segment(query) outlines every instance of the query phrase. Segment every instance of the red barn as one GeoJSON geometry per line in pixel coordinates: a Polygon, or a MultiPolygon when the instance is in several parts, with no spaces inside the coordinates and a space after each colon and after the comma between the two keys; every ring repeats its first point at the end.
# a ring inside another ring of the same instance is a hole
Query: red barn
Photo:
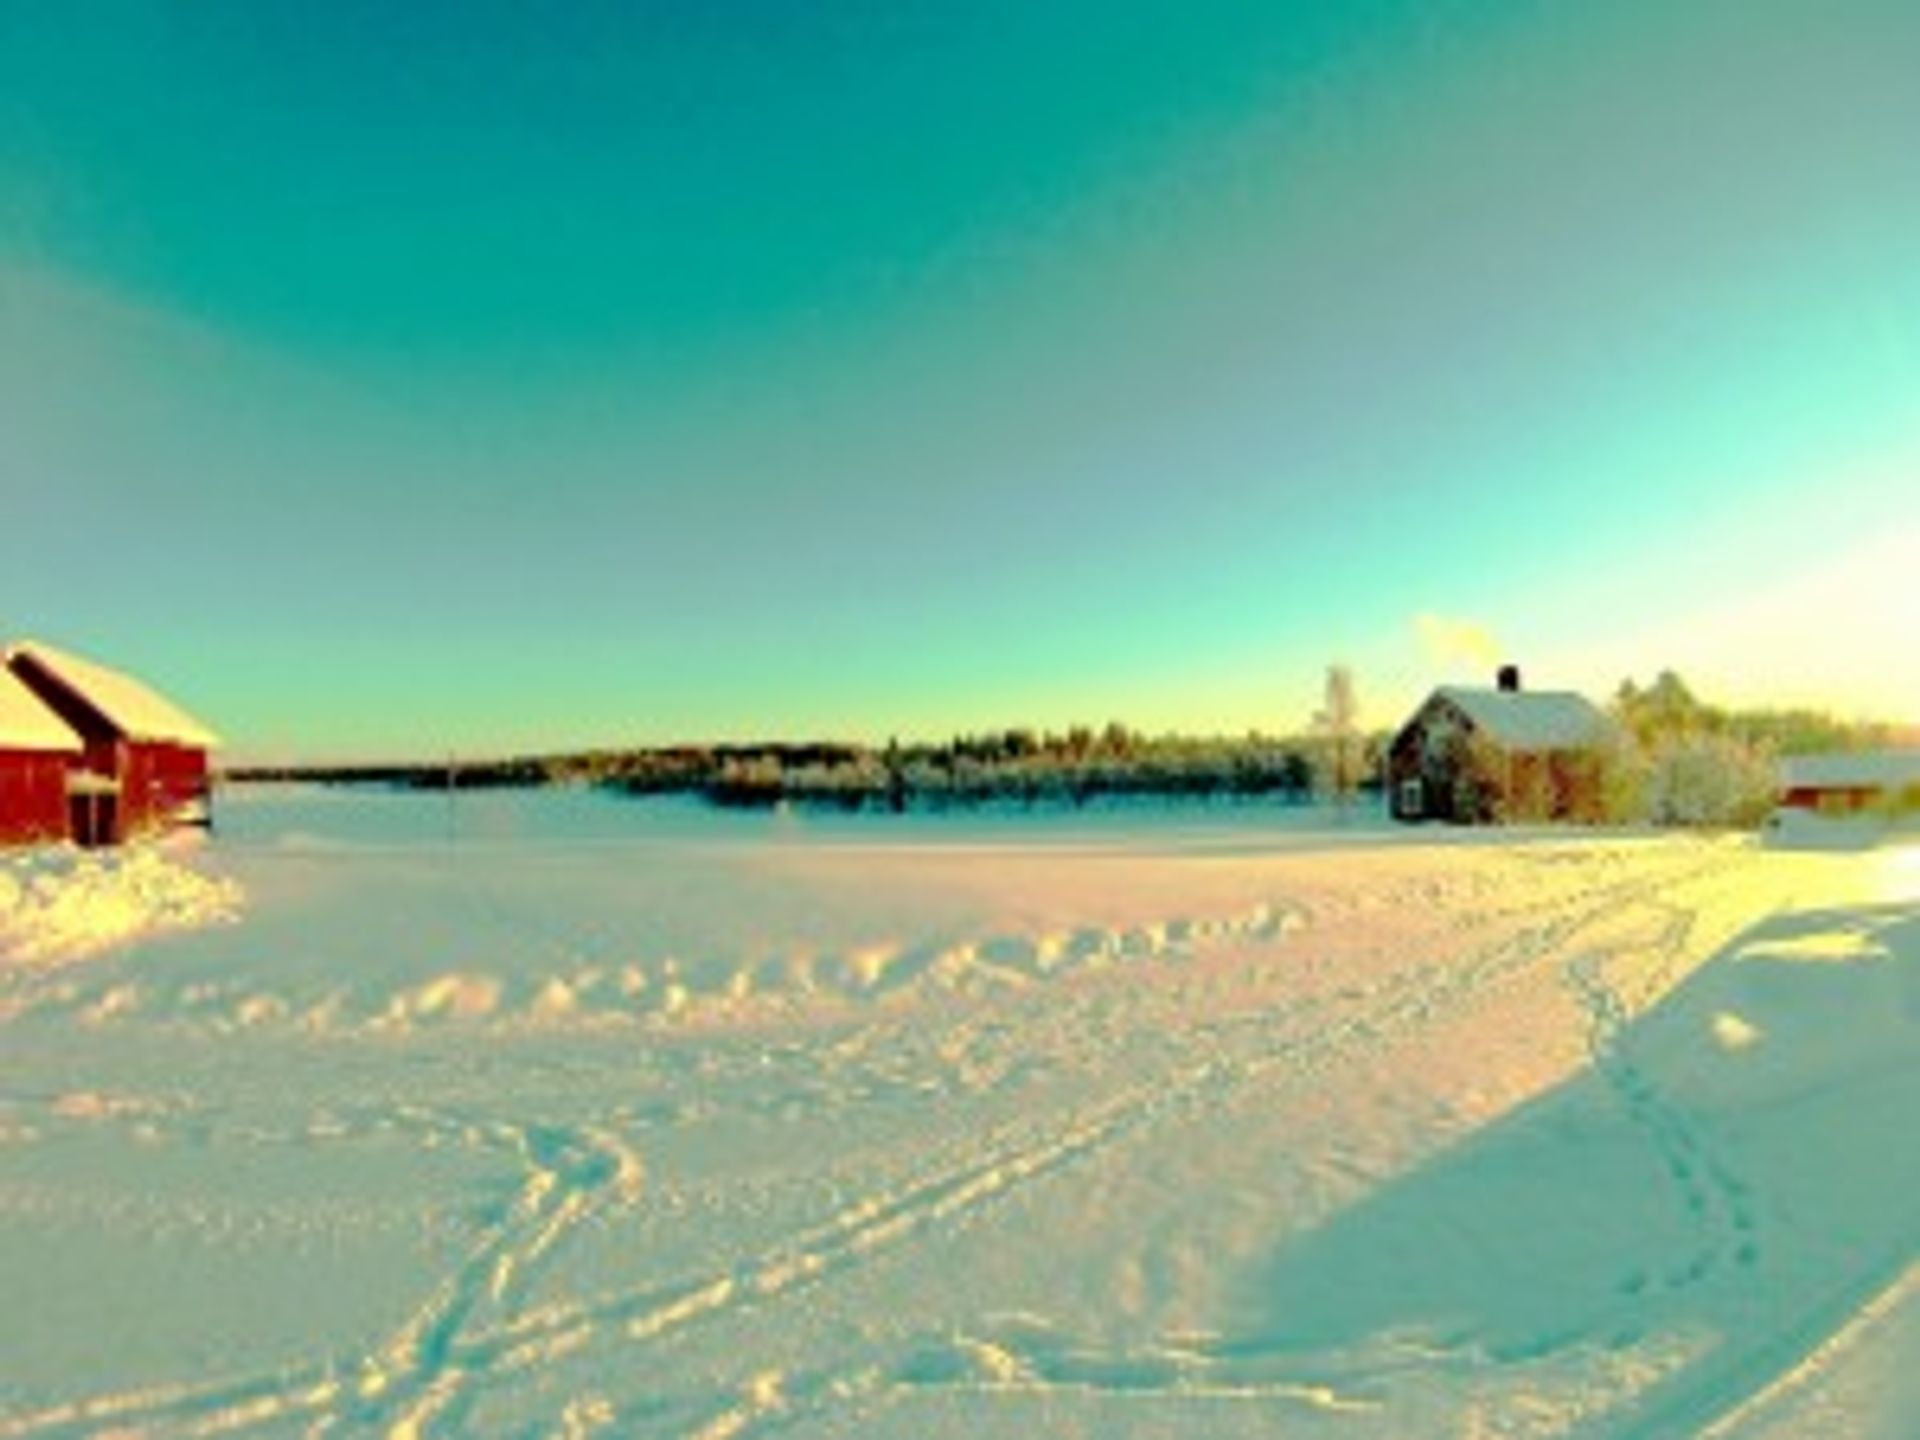
{"type": "Polygon", "coordinates": [[[7,669],[0,668],[0,845],[58,841],[69,836],[68,775],[71,767],[80,761],[83,749],[80,737],[7,669]]]}
{"type": "Polygon", "coordinates": [[[180,821],[207,819],[209,802],[208,753],[219,741],[210,729],[141,682],[129,676],[38,643],[25,643],[12,648],[6,655],[7,671],[78,737],[80,756],[67,758],[68,835],[83,844],[112,843],[180,821]]]}

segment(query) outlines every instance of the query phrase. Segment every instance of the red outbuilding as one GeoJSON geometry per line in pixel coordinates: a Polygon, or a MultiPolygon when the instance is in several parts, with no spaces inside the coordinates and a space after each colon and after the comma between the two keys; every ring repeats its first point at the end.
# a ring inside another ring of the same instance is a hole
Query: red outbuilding
{"type": "Polygon", "coordinates": [[[83,748],[81,737],[8,670],[0,667],[0,844],[21,844],[63,840],[70,834],[68,783],[70,770],[82,760],[83,748]]]}
{"type": "Polygon", "coordinates": [[[1779,809],[1838,817],[1878,813],[1885,816],[1920,815],[1920,749],[1794,755],[1782,761],[1777,800],[1779,809]]]}
{"type": "Polygon", "coordinates": [[[83,844],[110,844],[181,821],[205,821],[210,803],[208,753],[219,741],[210,729],[140,681],[122,673],[38,643],[22,643],[6,652],[6,670],[73,736],[78,754],[66,754],[64,835],[83,844]]]}

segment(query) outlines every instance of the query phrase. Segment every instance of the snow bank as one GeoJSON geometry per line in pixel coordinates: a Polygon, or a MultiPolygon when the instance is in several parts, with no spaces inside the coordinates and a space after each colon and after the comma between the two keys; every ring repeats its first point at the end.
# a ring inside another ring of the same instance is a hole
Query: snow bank
{"type": "Polygon", "coordinates": [[[143,848],[104,855],[66,850],[39,852],[15,858],[0,868],[0,963],[49,967],[85,959],[114,946],[157,932],[197,928],[230,921],[238,917],[242,890],[232,879],[209,877],[153,849],[143,848]]]}

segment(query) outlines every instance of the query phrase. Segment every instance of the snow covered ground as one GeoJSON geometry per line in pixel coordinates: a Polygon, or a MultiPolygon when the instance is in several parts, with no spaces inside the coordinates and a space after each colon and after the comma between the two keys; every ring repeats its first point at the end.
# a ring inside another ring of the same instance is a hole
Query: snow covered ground
{"type": "Polygon", "coordinates": [[[41,855],[0,864],[0,1435],[1136,1435],[1897,1437],[1920,1425],[1920,848],[1804,852],[1722,840],[1335,829],[1261,810],[919,820],[737,817],[583,796],[445,798],[262,791],[226,797],[220,834],[206,846],[104,859],[41,855]]]}

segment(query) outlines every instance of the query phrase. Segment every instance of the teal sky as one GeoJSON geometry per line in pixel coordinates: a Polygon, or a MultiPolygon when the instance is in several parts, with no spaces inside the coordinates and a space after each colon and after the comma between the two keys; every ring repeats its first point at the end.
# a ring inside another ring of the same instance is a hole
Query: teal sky
{"type": "Polygon", "coordinates": [[[1511,655],[1538,681],[1594,689],[1674,663],[1708,693],[1920,718],[1920,184],[1920,9],[1908,3],[1185,0],[408,6],[0,1],[0,624],[141,671],[207,717],[243,759],[345,758],[770,734],[931,735],[997,724],[1108,720],[1218,732],[1304,724],[1329,660],[1352,662],[1372,721],[1386,725],[1428,685],[1511,655]]]}

